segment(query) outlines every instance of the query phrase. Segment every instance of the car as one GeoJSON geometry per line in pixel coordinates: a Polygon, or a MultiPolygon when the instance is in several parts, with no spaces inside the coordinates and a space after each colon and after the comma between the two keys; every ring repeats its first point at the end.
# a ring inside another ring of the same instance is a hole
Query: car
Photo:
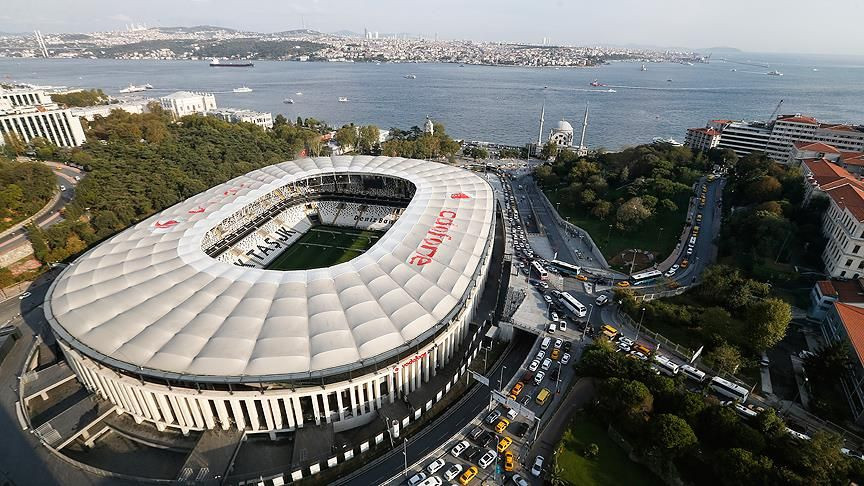
{"type": "Polygon", "coordinates": [[[545,375],[545,371],[538,371],[534,378],[534,383],[535,385],[539,385],[542,381],[545,375]]]}
{"type": "Polygon", "coordinates": [[[559,317],[557,313],[553,311],[550,314],[551,321],[556,322],[559,320],[559,317]]]}
{"type": "Polygon", "coordinates": [[[844,447],[840,449],[842,453],[848,457],[857,459],[862,460],[864,460],[864,454],[858,451],[849,449],[844,447]]]}
{"type": "Polygon", "coordinates": [[[518,474],[514,474],[511,479],[513,483],[517,485],[518,486],[529,486],[529,484],[526,479],[525,479],[521,476],[518,474]]]}
{"type": "Polygon", "coordinates": [[[423,481],[427,478],[427,474],[423,472],[419,472],[411,477],[408,481],[408,485],[410,486],[414,486],[423,481]]]}
{"type": "Polygon", "coordinates": [[[798,357],[801,359],[805,359],[814,357],[817,355],[811,351],[807,350],[803,350],[798,353],[798,357]]]}
{"type": "Polygon", "coordinates": [[[501,417],[501,412],[497,410],[492,410],[486,417],[485,421],[490,425],[492,424],[501,417]]]}
{"type": "Polygon", "coordinates": [[[686,253],[687,256],[691,256],[694,252],[694,247],[692,246],[688,246],[688,247],[685,253],[686,253]]]}
{"type": "Polygon", "coordinates": [[[491,450],[487,450],[479,460],[478,464],[482,469],[486,469],[490,465],[494,463],[498,456],[497,452],[491,450]]]}
{"type": "Polygon", "coordinates": [[[651,354],[651,350],[646,346],[641,344],[636,344],[632,347],[637,351],[640,352],[646,356],[650,355],[651,354]]]}
{"type": "Polygon", "coordinates": [[[550,358],[545,358],[541,366],[542,371],[546,371],[551,367],[552,361],[550,358]]]}
{"type": "Polygon", "coordinates": [[[504,470],[511,473],[515,468],[515,459],[513,454],[511,450],[506,450],[504,454],[504,470]]]}
{"type": "Polygon", "coordinates": [[[538,359],[534,359],[529,366],[529,371],[533,372],[537,370],[539,368],[540,362],[538,359]]]}
{"type": "Polygon", "coordinates": [[[479,438],[485,431],[483,427],[480,426],[473,428],[469,435],[470,439],[475,441],[476,442],[479,438]]]}
{"type": "Polygon", "coordinates": [[[32,295],[32,293],[28,291],[26,291],[22,293],[18,296],[19,300],[22,300],[32,295]]]}
{"type": "Polygon", "coordinates": [[[565,351],[563,352],[568,352],[571,350],[572,346],[572,342],[570,341],[565,341],[562,348],[565,351]]]}
{"type": "Polygon", "coordinates": [[[687,268],[689,264],[688,258],[687,260],[686,258],[682,260],[680,264],[680,268],[687,268]]]}
{"type": "Polygon", "coordinates": [[[61,191],[65,191],[66,190],[66,186],[65,185],[61,185],[60,188],[61,191]]]}
{"type": "Polygon", "coordinates": [[[643,361],[644,361],[648,359],[647,355],[639,351],[633,350],[630,351],[630,356],[631,356],[635,359],[639,359],[643,361]]]}
{"type": "Polygon", "coordinates": [[[502,453],[509,448],[513,441],[512,438],[505,436],[499,442],[497,446],[498,453],[502,453]]]}
{"type": "Polygon", "coordinates": [[[440,458],[427,465],[426,470],[430,476],[435,474],[438,471],[444,467],[445,463],[444,459],[440,458]]]}
{"type": "Polygon", "coordinates": [[[525,385],[521,382],[517,382],[511,390],[509,397],[514,400],[516,399],[523,389],[525,385]]]}
{"type": "Polygon", "coordinates": [[[451,481],[463,472],[463,465],[459,464],[454,464],[444,472],[444,477],[447,481],[451,481]]]}
{"type": "Polygon", "coordinates": [[[555,322],[551,322],[548,327],[547,330],[548,333],[553,333],[557,330],[557,326],[555,322]]]}
{"type": "Polygon", "coordinates": [[[696,215],[696,221],[700,223],[701,223],[703,217],[701,212],[696,215]]]}
{"type": "Polygon", "coordinates": [[[470,483],[473,478],[478,474],[479,470],[476,466],[471,466],[466,470],[462,474],[458,479],[460,484],[464,486],[470,483]]]}
{"type": "Polygon", "coordinates": [[[760,366],[766,367],[770,366],[770,360],[764,353],[760,359],[760,366]]]}
{"type": "Polygon", "coordinates": [[[666,277],[671,277],[675,275],[676,271],[671,269],[664,273],[665,278],[666,277]]]}
{"type": "Polygon", "coordinates": [[[599,295],[595,301],[595,304],[599,306],[605,305],[609,300],[609,297],[606,295],[599,295]]]}
{"type": "Polygon", "coordinates": [[[564,365],[568,364],[570,360],[571,356],[569,353],[564,353],[561,358],[560,361],[561,364],[564,365]]]}
{"type": "Polygon", "coordinates": [[[451,455],[458,458],[469,446],[468,441],[462,440],[454,446],[451,450],[451,455]]]}
{"type": "Polygon", "coordinates": [[[78,175],[74,176],[75,181],[79,181],[81,180],[80,176],[76,176],[78,175]]]}
{"type": "Polygon", "coordinates": [[[560,349],[553,349],[552,354],[551,352],[550,358],[553,360],[558,360],[561,354],[560,349]]]}
{"type": "Polygon", "coordinates": [[[575,278],[580,281],[588,281],[588,280],[587,276],[580,274],[575,276],[575,278]]]}
{"type": "Polygon", "coordinates": [[[547,304],[551,304],[552,302],[552,300],[550,296],[548,295],[544,295],[544,299],[547,304]]]}
{"type": "Polygon", "coordinates": [[[561,318],[558,322],[558,330],[563,331],[565,331],[567,328],[567,324],[566,320],[562,319],[561,318]]]}
{"type": "Polygon", "coordinates": [[[535,360],[542,361],[542,360],[545,356],[545,351],[543,350],[539,350],[536,355],[535,358],[535,360]]]}
{"type": "Polygon", "coordinates": [[[630,282],[626,281],[620,281],[616,283],[616,286],[623,288],[626,288],[630,286],[630,282]]]}
{"type": "Polygon", "coordinates": [[[530,471],[531,475],[535,477],[539,477],[541,475],[544,461],[544,457],[537,455],[530,471]]]}
{"type": "Polygon", "coordinates": [[[495,427],[495,431],[500,434],[504,432],[507,428],[509,426],[510,422],[509,420],[505,418],[501,418],[495,427]]]}
{"type": "Polygon", "coordinates": [[[811,437],[807,435],[800,432],[794,430],[788,427],[785,428],[785,429],[787,433],[799,440],[811,440],[811,437]]]}
{"type": "Polygon", "coordinates": [[[508,409],[506,415],[509,420],[514,420],[518,417],[518,413],[515,409],[509,408],[508,409]]]}
{"type": "Polygon", "coordinates": [[[563,340],[561,339],[556,339],[554,346],[555,349],[560,349],[563,344],[563,340]]]}
{"type": "Polygon", "coordinates": [[[544,282],[541,282],[540,285],[544,290],[548,290],[549,288],[549,287],[548,283],[544,282]]]}
{"type": "Polygon", "coordinates": [[[490,431],[484,431],[481,435],[477,440],[477,444],[481,447],[485,447],[489,445],[489,443],[496,439],[496,435],[490,431]]]}

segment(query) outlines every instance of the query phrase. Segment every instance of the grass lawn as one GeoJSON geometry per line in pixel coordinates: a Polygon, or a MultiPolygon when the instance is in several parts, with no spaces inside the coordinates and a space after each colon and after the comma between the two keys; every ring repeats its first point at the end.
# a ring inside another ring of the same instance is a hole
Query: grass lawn
{"type": "MultiPolygon", "coordinates": [[[[571,223],[587,231],[598,246],[604,256],[608,260],[625,250],[634,248],[653,252],[657,257],[658,262],[664,260],[675,248],[685,224],[689,197],[688,193],[675,201],[678,206],[678,211],[665,211],[657,213],[653,218],[633,231],[625,232],[612,228],[611,233],[609,228],[610,224],[614,224],[614,215],[610,215],[605,221],[599,219],[578,209],[560,207],[560,215],[571,223]]],[[[558,191],[548,189],[545,193],[554,207],[558,201],[558,191]]]]}
{"type": "Polygon", "coordinates": [[[645,467],[630,460],[624,450],[609,438],[604,427],[586,414],[577,414],[562,438],[563,449],[558,460],[563,472],[563,477],[569,484],[582,486],[601,485],[626,485],[659,486],[664,484],[645,467]],[[592,459],[585,458],[581,453],[592,442],[599,446],[599,455],[592,459]]]}
{"type": "Polygon", "coordinates": [[[292,270],[302,270],[327,267],[348,261],[358,256],[371,247],[380,237],[383,233],[378,231],[358,230],[334,226],[322,226],[314,227],[301,237],[272,262],[266,269],[287,271],[292,270]]]}

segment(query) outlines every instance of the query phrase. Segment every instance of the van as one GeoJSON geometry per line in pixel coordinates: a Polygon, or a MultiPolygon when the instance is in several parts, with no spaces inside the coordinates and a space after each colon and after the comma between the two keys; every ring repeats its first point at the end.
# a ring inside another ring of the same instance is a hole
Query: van
{"type": "Polygon", "coordinates": [[[535,401],[537,405],[544,405],[551,393],[549,389],[545,388],[543,388],[538,394],[535,401]]]}
{"type": "Polygon", "coordinates": [[[541,350],[545,350],[549,347],[551,342],[551,338],[547,336],[547,337],[544,338],[541,344],[541,350]]]}

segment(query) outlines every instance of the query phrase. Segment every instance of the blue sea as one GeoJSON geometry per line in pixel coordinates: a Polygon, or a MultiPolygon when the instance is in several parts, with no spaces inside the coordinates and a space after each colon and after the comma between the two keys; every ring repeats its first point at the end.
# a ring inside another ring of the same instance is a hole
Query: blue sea
{"type": "Polygon", "coordinates": [[[256,61],[254,68],[210,68],[207,61],[148,61],[32,59],[0,59],[0,80],[101,89],[114,96],[128,84],[153,84],[147,96],[160,96],[177,90],[214,91],[219,107],[246,108],[285,114],[288,118],[314,117],[335,126],[350,123],[405,128],[421,124],[427,115],[444,124],[454,138],[521,145],[537,139],[540,108],[546,98],[546,134],[558,119],[567,119],[579,131],[586,104],[591,103],[587,140],[588,147],[614,149],[650,141],[654,137],[671,137],[682,141],[687,127],[703,126],[709,118],[766,120],[783,98],[782,113],[805,113],[826,121],[864,123],[864,57],[803,56],[738,53],[727,59],[767,65],[737,64],[715,58],[708,64],[649,63],[643,72],[638,62],[619,62],[592,68],[534,68],[431,64],[316,63],[256,61]],[[235,94],[231,89],[245,85],[255,90],[251,93],[235,94]],[[772,70],[783,72],[783,76],[765,75],[772,70]],[[588,85],[594,80],[607,86],[595,87],[588,85]],[[294,105],[283,104],[284,98],[293,98],[294,105]],[[415,74],[417,79],[405,79],[405,74],[415,74]],[[337,101],[343,96],[350,99],[346,104],[337,101]]]}

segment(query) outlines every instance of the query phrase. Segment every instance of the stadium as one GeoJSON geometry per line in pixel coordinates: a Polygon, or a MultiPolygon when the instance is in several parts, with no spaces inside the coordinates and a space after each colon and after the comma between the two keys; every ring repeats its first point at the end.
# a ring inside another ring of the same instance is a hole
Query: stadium
{"type": "Polygon", "coordinates": [[[362,425],[372,412],[419,389],[454,356],[465,339],[489,270],[496,215],[492,189],[483,178],[460,168],[432,162],[394,157],[338,156],[288,161],[254,171],[196,195],[112,237],[81,256],[54,281],[45,299],[45,315],[69,364],[85,387],[141,422],[188,431],[218,428],[267,432],[292,430],[313,423],[341,423],[341,429],[362,425]]]}

